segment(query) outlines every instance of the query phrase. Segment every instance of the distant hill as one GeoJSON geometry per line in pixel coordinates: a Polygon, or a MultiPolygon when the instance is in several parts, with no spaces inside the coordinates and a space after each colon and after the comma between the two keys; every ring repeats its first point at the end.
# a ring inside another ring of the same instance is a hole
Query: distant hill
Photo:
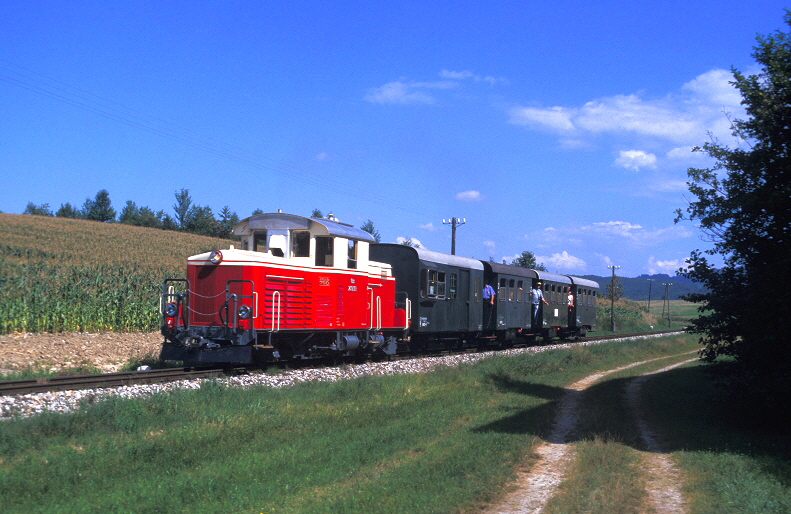
{"type": "MultiPolygon", "coordinates": [[[[624,289],[624,297],[635,301],[646,301],[649,297],[649,283],[651,288],[651,301],[661,301],[665,293],[665,284],[671,284],[668,289],[668,295],[671,300],[678,299],[682,296],[691,293],[701,293],[706,291],[702,284],[696,283],[683,277],[664,274],[658,274],[650,275],[644,274],[635,278],[619,277],[624,289]],[[649,282],[650,278],[654,282],[649,282]]],[[[611,276],[605,276],[583,275],[582,277],[599,283],[601,294],[605,294],[605,285],[611,282],[611,276]]]]}

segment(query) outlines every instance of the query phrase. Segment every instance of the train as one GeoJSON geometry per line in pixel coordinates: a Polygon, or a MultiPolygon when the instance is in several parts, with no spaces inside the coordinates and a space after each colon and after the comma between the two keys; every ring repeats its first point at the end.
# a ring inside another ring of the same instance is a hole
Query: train
{"type": "Polygon", "coordinates": [[[597,282],[581,278],[441,253],[401,244],[381,244],[369,233],[331,217],[313,218],[278,212],[253,215],[239,222],[233,230],[240,244],[187,257],[186,277],[164,279],[160,299],[162,345],[160,359],[204,363],[264,364],[270,362],[339,357],[384,358],[402,353],[416,353],[439,349],[500,348],[557,337],[563,339],[581,337],[595,329],[597,282]],[[546,301],[533,313],[530,290],[540,288],[546,301]],[[495,296],[484,295],[488,285],[495,296]]]}

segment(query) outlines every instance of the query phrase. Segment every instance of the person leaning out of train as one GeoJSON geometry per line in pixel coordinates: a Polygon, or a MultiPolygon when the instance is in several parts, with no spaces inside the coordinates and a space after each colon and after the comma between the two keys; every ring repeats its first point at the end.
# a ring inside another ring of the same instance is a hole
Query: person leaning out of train
{"type": "Polygon", "coordinates": [[[533,320],[536,320],[540,304],[542,301],[545,305],[549,305],[545,299],[542,292],[540,281],[530,291],[532,307],[533,307],[533,312],[532,314],[533,320]]]}
{"type": "Polygon", "coordinates": [[[495,299],[495,292],[491,284],[487,283],[483,290],[483,299],[485,300],[489,300],[490,305],[494,305],[495,299]]]}

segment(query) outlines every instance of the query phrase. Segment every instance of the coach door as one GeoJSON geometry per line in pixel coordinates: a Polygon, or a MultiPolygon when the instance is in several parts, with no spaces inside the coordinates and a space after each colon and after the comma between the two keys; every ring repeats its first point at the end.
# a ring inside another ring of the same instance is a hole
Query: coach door
{"type": "Polygon", "coordinates": [[[464,276],[463,271],[457,268],[448,268],[445,273],[447,282],[446,287],[446,295],[444,303],[445,311],[447,319],[443,329],[447,331],[463,331],[467,330],[469,319],[467,302],[469,298],[469,272],[464,276]]]}
{"type": "Polygon", "coordinates": [[[470,271],[467,269],[459,269],[457,289],[457,303],[458,307],[461,312],[459,326],[462,330],[471,331],[477,330],[477,325],[478,321],[472,319],[471,315],[470,280],[470,271]]]}

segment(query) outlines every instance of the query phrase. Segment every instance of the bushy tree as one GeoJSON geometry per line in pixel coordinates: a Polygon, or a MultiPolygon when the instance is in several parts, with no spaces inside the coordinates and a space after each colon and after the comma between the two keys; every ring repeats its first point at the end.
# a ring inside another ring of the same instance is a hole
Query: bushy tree
{"type": "Polygon", "coordinates": [[[622,281],[620,277],[616,275],[611,281],[605,284],[605,298],[616,301],[623,297],[624,293],[624,289],[622,281]]]}
{"type": "Polygon", "coordinates": [[[218,229],[216,236],[229,239],[233,237],[233,229],[239,222],[239,216],[234,212],[230,211],[230,209],[226,204],[219,214],[220,218],[217,223],[218,229]]]}
{"type": "MultiPolygon", "coordinates": [[[[688,299],[701,304],[701,316],[692,322],[692,331],[702,335],[702,357],[710,361],[721,355],[733,356],[736,362],[730,376],[736,390],[753,392],[751,398],[766,400],[779,410],[779,404],[791,405],[791,345],[788,340],[788,323],[791,298],[791,153],[791,32],[777,32],[771,36],[758,36],[753,56],[760,65],[760,73],[746,76],[733,68],[733,85],[740,91],[747,115],[746,119],[733,121],[733,134],[740,142],[734,149],[715,140],[696,148],[713,158],[716,164],[709,168],[688,170],[688,187],[695,198],[684,211],[678,209],[676,221],[695,220],[713,244],[712,249],[692,251],[685,277],[704,283],[708,293],[688,295],[688,299]],[[716,255],[724,264],[719,268],[709,260],[716,255]]],[[[784,19],[791,28],[791,11],[787,10],[784,19]]]]}
{"type": "Polygon", "coordinates": [[[513,260],[510,264],[513,265],[540,271],[547,271],[546,267],[541,263],[537,263],[535,255],[529,251],[523,251],[520,256],[513,260]]]}
{"type": "Polygon", "coordinates": [[[61,206],[56,213],[56,217],[71,218],[84,218],[84,213],[78,209],[67,202],[67,203],[61,205],[61,206]]]}
{"type": "Polygon", "coordinates": [[[108,191],[104,189],[97,193],[94,199],[86,199],[83,209],[85,219],[102,222],[110,222],[115,221],[116,215],[116,211],[112,207],[108,191]]]}
{"type": "Polygon", "coordinates": [[[31,202],[29,202],[23,212],[23,214],[43,216],[53,216],[48,203],[37,205],[31,202]]]}
{"type": "Polygon", "coordinates": [[[372,235],[376,242],[379,243],[381,242],[381,237],[379,232],[375,228],[373,222],[369,219],[360,227],[363,231],[367,232],[372,235]]]}

